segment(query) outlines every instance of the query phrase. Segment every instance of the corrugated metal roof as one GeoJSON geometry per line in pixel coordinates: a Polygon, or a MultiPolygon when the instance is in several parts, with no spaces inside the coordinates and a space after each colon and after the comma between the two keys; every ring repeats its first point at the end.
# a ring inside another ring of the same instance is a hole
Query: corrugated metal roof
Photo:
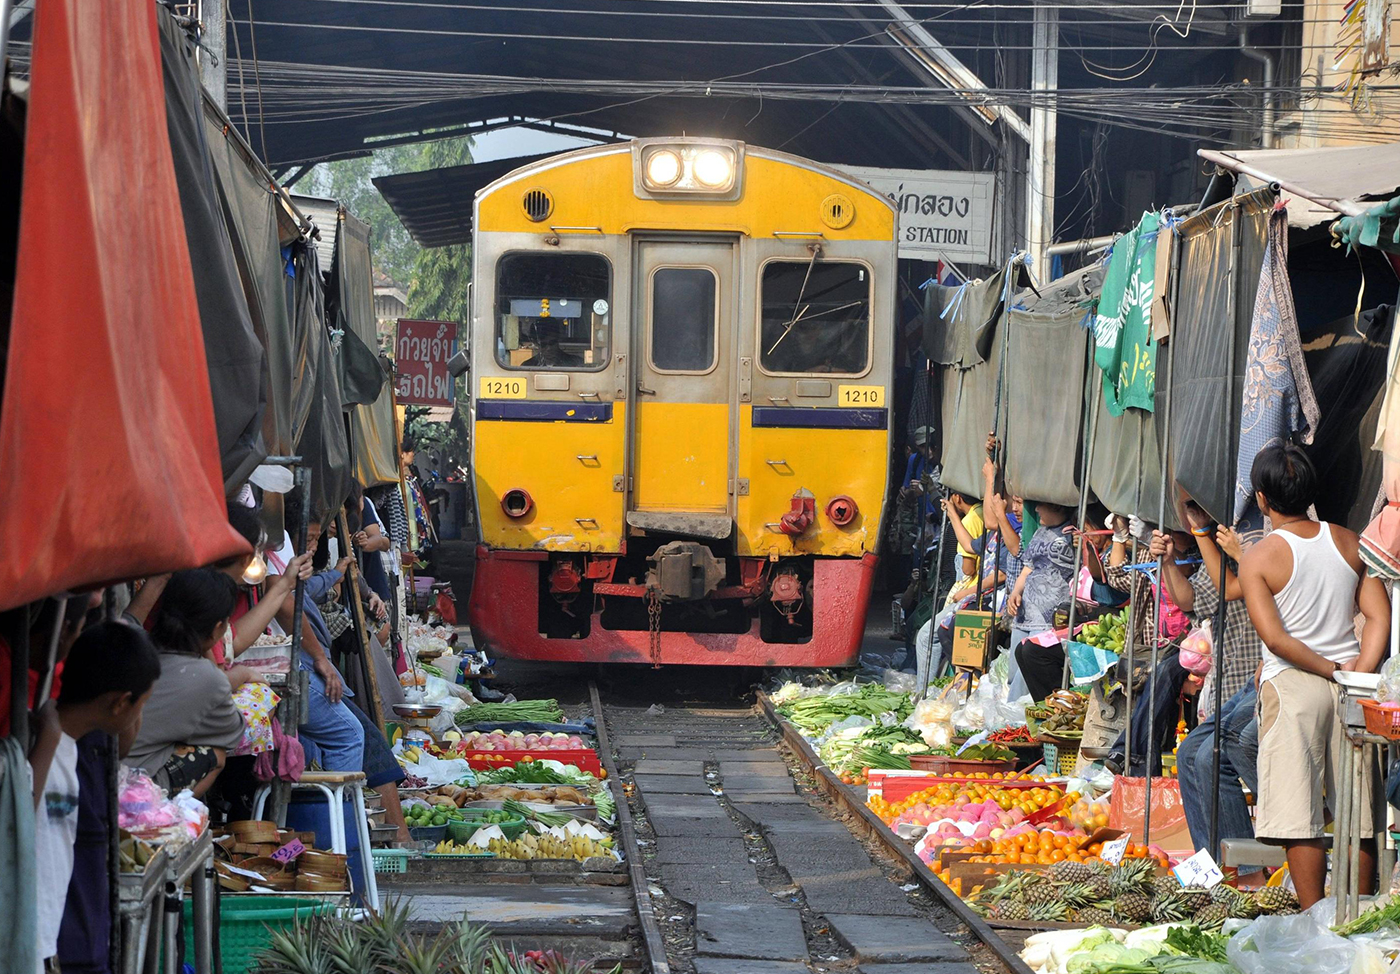
{"type": "Polygon", "coordinates": [[[298,209],[315,224],[319,232],[319,237],[313,237],[318,254],[320,268],[323,274],[332,268],[337,222],[340,205],[338,201],[332,199],[295,194],[291,196],[298,209]]]}
{"type": "Polygon", "coordinates": [[[377,177],[373,182],[415,241],[426,248],[470,242],[472,230],[473,202],[477,190],[514,170],[549,156],[541,155],[377,177]]]}
{"type": "Polygon", "coordinates": [[[1388,199],[1400,192],[1400,142],[1382,145],[1306,149],[1198,151],[1202,158],[1261,183],[1276,182],[1284,191],[1284,196],[1302,197],[1289,204],[1289,222],[1291,226],[1305,228],[1336,219],[1338,214],[1357,215],[1368,209],[1371,202],[1388,199]]]}

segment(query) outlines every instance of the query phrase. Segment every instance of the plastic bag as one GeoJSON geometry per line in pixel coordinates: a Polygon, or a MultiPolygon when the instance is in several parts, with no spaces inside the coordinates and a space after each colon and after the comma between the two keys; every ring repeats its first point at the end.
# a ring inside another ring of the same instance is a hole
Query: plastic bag
{"type": "Polygon", "coordinates": [[[1303,914],[1291,916],[1265,916],[1254,921],[1239,931],[1227,944],[1227,958],[1243,974],[1351,974],[1360,946],[1334,933],[1312,916],[1303,914]]]}
{"type": "MultiPolygon", "coordinates": [[[[1173,778],[1158,777],[1152,779],[1151,843],[1167,850],[1182,851],[1193,848],[1186,822],[1178,780],[1173,778]]],[[[1110,827],[1127,831],[1133,836],[1132,842],[1143,843],[1144,810],[1146,802],[1146,778],[1114,777],[1110,801],[1110,827]]]]}
{"type": "Polygon", "coordinates": [[[941,697],[925,699],[919,702],[903,725],[919,733],[927,745],[934,747],[946,746],[955,734],[952,720],[955,706],[950,702],[941,697]]]}
{"type": "Polygon", "coordinates": [[[1400,702],[1400,656],[1393,656],[1384,662],[1380,669],[1380,678],[1375,695],[1375,699],[1380,702],[1400,702]]]}
{"type": "Polygon", "coordinates": [[[1213,640],[1210,620],[1205,620],[1201,625],[1191,630],[1183,640],[1179,652],[1179,662],[1182,667],[1194,675],[1203,676],[1210,672],[1213,652],[1213,640]]]}

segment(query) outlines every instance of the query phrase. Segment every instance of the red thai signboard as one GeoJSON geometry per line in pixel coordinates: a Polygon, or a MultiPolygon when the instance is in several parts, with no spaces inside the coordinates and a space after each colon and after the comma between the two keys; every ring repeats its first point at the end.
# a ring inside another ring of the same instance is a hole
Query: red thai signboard
{"type": "Polygon", "coordinates": [[[407,319],[399,318],[395,348],[395,363],[398,377],[397,400],[399,404],[438,406],[452,406],[455,400],[455,382],[448,370],[448,362],[455,353],[458,326],[455,322],[407,319]]]}

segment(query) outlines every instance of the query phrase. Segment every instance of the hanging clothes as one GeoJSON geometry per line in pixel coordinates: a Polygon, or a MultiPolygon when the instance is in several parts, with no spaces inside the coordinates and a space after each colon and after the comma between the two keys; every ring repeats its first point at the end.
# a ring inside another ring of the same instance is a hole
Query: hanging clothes
{"type": "Polygon", "coordinates": [[[34,841],[35,824],[29,764],[22,745],[11,737],[0,740],[0,902],[7,905],[0,915],[0,955],[6,958],[10,970],[27,973],[36,970],[37,888],[34,841]]]}
{"type": "Polygon", "coordinates": [[[1288,250],[1286,209],[1275,208],[1269,218],[1264,254],[1256,294],[1244,375],[1236,476],[1234,522],[1242,520],[1254,503],[1251,470],[1255,456],[1266,446],[1291,440],[1303,444],[1311,443],[1321,415],[1303,353],[1287,266],[1288,250]]]}
{"type": "Polygon", "coordinates": [[[1139,225],[1115,242],[1105,276],[1095,323],[1095,362],[1104,374],[1103,382],[1105,399],[1113,416],[1131,406],[1152,412],[1155,381],[1156,343],[1152,336],[1152,310],[1157,261],[1157,244],[1160,216],[1155,212],[1143,213],[1139,225]]]}

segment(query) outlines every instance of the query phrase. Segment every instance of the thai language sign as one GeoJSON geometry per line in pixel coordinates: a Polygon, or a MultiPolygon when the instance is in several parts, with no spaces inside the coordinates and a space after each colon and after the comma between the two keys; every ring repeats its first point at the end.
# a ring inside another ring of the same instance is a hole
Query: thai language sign
{"type": "Polygon", "coordinates": [[[899,257],[932,261],[941,259],[972,264],[991,264],[992,216],[995,173],[842,167],[846,173],[870,186],[893,203],[899,213],[899,257]]]}
{"type": "Polygon", "coordinates": [[[458,326],[455,322],[406,319],[400,317],[397,324],[395,348],[395,362],[398,380],[397,399],[399,404],[450,406],[455,402],[454,381],[448,369],[448,362],[455,353],[458,326]]]}

